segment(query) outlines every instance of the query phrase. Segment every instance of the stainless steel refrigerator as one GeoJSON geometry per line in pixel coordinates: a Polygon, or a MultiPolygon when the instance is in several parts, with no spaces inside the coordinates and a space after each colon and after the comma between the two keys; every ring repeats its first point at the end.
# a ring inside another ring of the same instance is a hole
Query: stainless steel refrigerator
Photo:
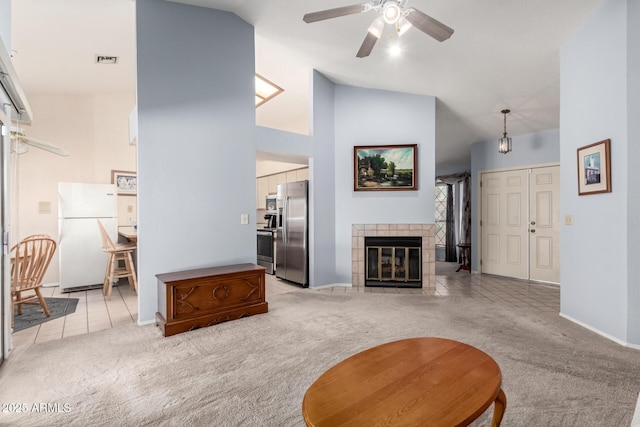
{"type": "Polygon", "coordinates": [[[303,285],[308,287],[308,218],[309,214],[308,205],[308,180],[296,182],[285,183],[277,186],[277,196],[276,200],[279,217],[276,239],[276,277],[303,285]]]}

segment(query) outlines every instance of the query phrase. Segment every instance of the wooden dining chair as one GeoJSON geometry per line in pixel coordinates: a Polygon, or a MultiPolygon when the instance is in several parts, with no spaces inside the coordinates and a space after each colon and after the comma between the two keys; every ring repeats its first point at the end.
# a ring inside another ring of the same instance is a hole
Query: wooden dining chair
{"type": "Polygon", "coordinates": [[[43,238],[47,238],[51,239],[51,236],[46,234],[33,234],[22,239],[22,241],[32,239],[43,238]]]}
{"type": "Polygon", "coordinates": [[[40,289],[44,275],[46,272],[57,246],[56,242],[49,237],[29,236],[13,246],[11,250],[11,304],[12,317],[15,305],[18,307],[18,315],[22,315],[22,304],[39,304],[42,308],[46,316],[50,318],[50,313],[40,289]],[[31,290],[34,294],[29,294],[31,290]]]}
{"type": "Polygon", "coordinates": [[[105,229],[101,221],[97,219],[98,225],[102,239],[103,251],[109,254],[109,258],[107,264],[104,281],[103,293],[110,301],[112,289],[112,284],[117,280],[121,278],[128,278],[129,284],[137,293],[137,280],[133,262],[132,252],[138,247],[135,243],[114,244],[105,229]],[[124,261],[124,267],[120,267],[119,262],[124,261]]]}

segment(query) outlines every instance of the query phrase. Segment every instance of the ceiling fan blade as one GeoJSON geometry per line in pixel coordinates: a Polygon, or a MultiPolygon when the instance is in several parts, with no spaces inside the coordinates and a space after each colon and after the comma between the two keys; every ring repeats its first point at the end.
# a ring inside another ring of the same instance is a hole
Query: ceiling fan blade
{"type": "Polygon", "coordinates": [[[331,9],[310,13],[304,14],[303,21],[307,23],[311,23],[323,20],[335,18],[348,15],[360,13],[366,11],[367,3],[347,6],[331,9]]]}
{"type": "Polygon", "coordinates": [[[44,142],[36,140],[29,138],[27,138],[26,144],[52,153],[57,155],[64,156],[69,156],[70,154],[69,152],[54,145],[44,142]]]}
{"type": "Polygon", "coordinates": [[[370,32],[368,32],[359,50],[356,55],[359,58],[363,58],[369,56],[372,50],[379,38],[370,32]]]}
{"type": "Polygon", "coordinates": [[[441,42],[451,37],[454,31],[454,30],[442,23],[420,11],[414,8],[407,9],[408,13],[406,18],[414,27],[441,42]]]}

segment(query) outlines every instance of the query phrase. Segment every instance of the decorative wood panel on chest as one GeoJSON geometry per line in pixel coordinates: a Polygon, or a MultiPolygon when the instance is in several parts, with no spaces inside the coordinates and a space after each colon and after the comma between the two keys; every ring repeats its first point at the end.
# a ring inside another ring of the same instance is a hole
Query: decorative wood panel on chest
{"type": "Polygon", "coordinates": [[[265,267],[247,263],[242,264],[183,271],[156,275],[158,282],[158,302],[157,323],[165,337],[187,331],[249,316],[268,312],[268,304],[265,300],[265,267]]]}

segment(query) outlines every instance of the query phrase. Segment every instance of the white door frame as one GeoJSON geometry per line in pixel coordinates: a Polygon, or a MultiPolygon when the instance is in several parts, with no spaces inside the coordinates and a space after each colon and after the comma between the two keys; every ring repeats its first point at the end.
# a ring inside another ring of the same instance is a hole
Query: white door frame
{"type": "Polygon", "coordinates": [[[1,306],[0,337],[2,341],[0,346],[2,353],[0,356],[0,364],[3,359],[7,359],[12,348],[11,319],[11,286],[10,267],[8,253],[8,235],[10,219],[10,211],[9,207],[10,197],[9,187],[10,141],[10,117],[11,111],[8,105],[5,107],[6,113],[0,109],[0,124],[2,128],[0,132],[0,148],[2,151],[0,154],[1,170],[0,187],[0,208],[1,212],[0,229],[0,302],[1,306]]]}
{"type": "Polygon", "coordinates": [[[12,348],[11,333],[11,306],[10,263],[7,255],[9,251],[10,207],[10,160],[11,156],[10,137],[11,120],[19,119],[24,123],[31,123],[32,117],[32,112],[10,58],[5,45],[0,40],[0,71],[2,75],[3,83],[0,87],[0,117],[4,124],[0,137],[0,143],[2,167],[0,173],[2,173],[0,198],[2,203],[1,207],[2,221],[0,221],[0,236],[3,249],[1,258],[3,275],[0,279],[0,288],[3,312],[1,325],[2,343],[2,357],[7,358],[12,348]]]}
{"type": "MultiPolygon", "coordinates": [[[[560,166],[560,162],[554,162],[550,163],[546,163],[530,165],[526,165],[503,168],[478,170],[476,173],[476,195],[478,210],[478,212],[474,215],[473,224],[475,228],[476,242],[477,242],[475,250],[478,255],[477,259],[478,261],[478,269],[473,272],[477,274],[481,274],[482,269],[479,263],[482,258],[482,231],[480,226],[480,222],[482,215],[482,197],[481,178],[482,174],[487,173],[512,171],[529,169],[533,169],[556,166],[560,166]]],[[[473,247],[471,251],[475,251],[473,247]]],[[[526,204],[529,204],[528,199],[526,204]]]]}

